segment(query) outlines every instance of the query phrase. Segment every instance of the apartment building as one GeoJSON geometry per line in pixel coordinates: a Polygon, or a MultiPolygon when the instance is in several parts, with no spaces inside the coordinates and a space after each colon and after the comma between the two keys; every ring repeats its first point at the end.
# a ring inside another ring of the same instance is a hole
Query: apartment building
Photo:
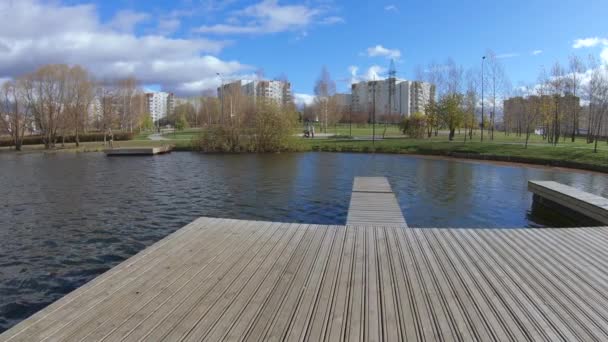
{"type": "Polygon", "coordinates": [[[173,93],[159,92],[154,92],[152,93],[146,93],[146,98],[147,108],[154,122],[167,117],[172,114],[175,106],[175,98],[173,93]]]}
{"type": "Polygon", "coordinates": [[[428,83],[417,81],[410,81],[394,78],[374,81],[365,81],[353,84],[351,88],[352,95],[351,102],[353,112],[364,112],[371,113],[375,111],[376,116],[385,115],[394,115],[409,116],[416,112],[423,112],[425,107],[434,95],[434,86],[428,83]]]}
{"type": "Polygon", "coordinates": [[[291,84],[285,81],[271,80],[255,80],[253,81],[240,80],[222,85],[222,87],[218,88],[218,97],[222,98],[222,92],[227,97],[231,95],[234,97],[238,94],[245,97],[253,99],[254,103],[261,100],[270,100],[284,106],[292,102],[291,84]]]}

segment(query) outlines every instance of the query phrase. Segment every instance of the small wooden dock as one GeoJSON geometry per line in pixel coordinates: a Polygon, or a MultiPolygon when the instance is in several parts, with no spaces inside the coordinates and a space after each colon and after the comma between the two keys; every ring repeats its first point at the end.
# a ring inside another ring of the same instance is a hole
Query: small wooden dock
{"type": "Polygon", "coordinates": [[[158,147],[138,147],[120,148],[116,148],[108,149],[104,150],[107,156],[141,156],[162,154],[171,152],[172,148],[171,146],[162,146],[158,147]]]}
{"type": "Polygon", "coordinates": [[[403,215],[397,200],[386,177],[355,177],[351,197],[350,204],[347,216],[347,225],[389,225],[407,227],[406,221],[403,215]]]}
{"type": "MultiPolygon", "coordinates": [[[[362,214],[364,220],[336,226],[201,218],[154,244],[0,335],[1,341],[361,341],[608,341],[608,227],[545,229],[460,229],[408,228],[397,219],[375,224],[362,214]]],[[[396,200],[386,179],[357,178],[353,187],[353,195],[391,196],[396,200]]],[[[358,208],[362,202],[350,200],[354,210],[358,208]]],[[[390,200],[384,204],[396,210],[390,200]]]]}
{"type": "Polygon", "coordinates": [[[427,229],[390,226],[327,226],[201,218],[146,249],[0,335],[0,341],[318,341],[608,341],[608,228],[540,229],[427,229]]]}
{"type": "Polygon", "coordinates": [[[602,224],[608,224],[608,199],[603,197],[588,193],[566,185],[552,181],[528,181],[528,189],[535,195],[535,201],[548,201],[565,208],[575,213],[592,219],[602,224]]]}

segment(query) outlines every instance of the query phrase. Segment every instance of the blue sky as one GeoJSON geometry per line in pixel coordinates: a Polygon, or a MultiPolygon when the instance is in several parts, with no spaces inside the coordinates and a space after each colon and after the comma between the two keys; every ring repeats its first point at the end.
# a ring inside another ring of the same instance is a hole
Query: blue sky
{"type": "Polygon", "coordinates": [[[13,76],[46,61],[84,64],[98,76],[105,78],[132,73],[148,85],[188,95],[214,88],[219,81],[214,72],[219,71],[228,78],[253,77],[257,69],[263,69],[266,77],[271,78],[284,74],[291,80],[295,94],[310,94],[322,66],[327,66],[340,91],[346,91],[353,79],[364,79],[377,72],[381,77],[391,58],[396,58],[399,77],[413,79],[415,66],[434,62],[443,63],[449,56],[466,68],[478,66],[486,49],[492,49],[500,58],[513,85],[535,82],[541,66],[549,67],[558,60],[566,65],[569,55],[576,54],[582,57],[593,54],[608,63],[608,0],[570,1],[529,0],[500,1],[343,1],[319,0],[299,1],[259,0],[255,1],[213,0],[149,1],[1,0],[0,21],[13,27],[8,34],[0,22],[0,79],[13,76]],[[43,36],[57,51],[46,53],[41,45],[22,48],[28,32],[33,37],[43,36]],[[28,58],[19,60],[17,52],[28,53],[28,58]],[[25,13],[15,16],[15,12],[28,10],[35,14],[25,13]],[[26,33],[17,32],[16,28],[23,27],[26,33]]]}

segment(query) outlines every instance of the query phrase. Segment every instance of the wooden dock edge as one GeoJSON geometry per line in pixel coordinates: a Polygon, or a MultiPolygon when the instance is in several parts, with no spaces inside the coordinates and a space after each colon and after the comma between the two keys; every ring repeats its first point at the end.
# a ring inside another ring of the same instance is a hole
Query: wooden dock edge
{"type": "Polygon", "coordinates": [[[553,181],[528,181],[528,190],[534,194],[535,201],[540,202],[547,201],[551,204],[560,206],[572,211],[577,214],[587,217],[602,224],[608,224],[608,199],[553,181]]]}

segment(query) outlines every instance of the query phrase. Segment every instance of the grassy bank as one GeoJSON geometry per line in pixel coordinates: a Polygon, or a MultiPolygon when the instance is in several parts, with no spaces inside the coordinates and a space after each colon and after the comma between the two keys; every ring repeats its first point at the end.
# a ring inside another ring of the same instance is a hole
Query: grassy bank
{"type": "MultiPolygon", "coordinates": [[[[380,153],[431,155],[473,159],[528,163],[542,165],[567,167],[604,172],[608,173],[608,145],[604,142],[600,143],[598,153],[594,153],[592,145],[586,144],[584,138],[580,138],[574,143],[565,141],[555,146],[544,143],[541,138],[536,136],[532,137],[528,149],[524,148],[521,138],[512,135],[508,137],[501,133],[495,135],[495,140],[480,143],[478,137],[474,137],[474,141],[463,142],[463,136],[459,134],[454,142],[447,141],[447,137],[441,135],[428,139],[414,139],[399,137],[375,141],[360,139],[306,139],[294,137],[288,150],[296,152],[316,151],[333,152],[380,153]]],[[[171,139],[171,134],[165,136],[168,140],[157,141],[145,140],[143,136],[138,140],[114,142],[114,147],[147,147],[151,146],[174,145],[177,151],[191,151],[196,149],[191,139],[196,139],[198,135],[194,130],[176,134],[176,139],[171,139]]],[[[74,144],[67,144],[54,150],[46,151],[42,145],[24,146],[24,153],[38,152],[53,153],[60,151],[75,152],[101,152],[105,148],[102,143],[88,142],[76,148],[74,144]]],[[[0,152],[10,152],[9,148],[0,148],[0,152]]]]}
{"type": "Polygon", "coordinates": [[[591,148],[576,146],[566,146],[530,145],[526,150],[523,145],[513,143],[487,142],[454,142],[418,139],[388,139],[374,142],[368,141],[338,140],[313,141],[305,143],[310,150],[315,151],[338,152],[385,153],[445,156],[471,159],[529,163],[533,164],[577,168],[604,172],[608,172],[608,150],[603,149],[594,154],[591,148]]]}

